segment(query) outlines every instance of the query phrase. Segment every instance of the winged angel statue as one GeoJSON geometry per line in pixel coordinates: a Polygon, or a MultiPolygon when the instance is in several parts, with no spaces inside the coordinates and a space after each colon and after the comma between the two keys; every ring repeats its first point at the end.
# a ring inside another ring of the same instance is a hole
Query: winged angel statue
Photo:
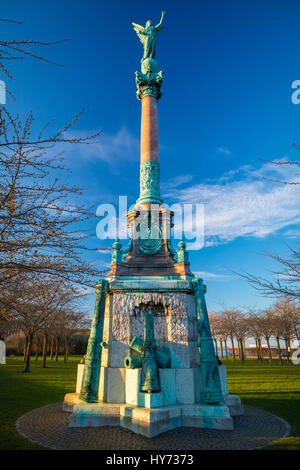
{"type": "Polygon", "coordinates": [[[162,23],[164,17],[165,11],[163,11],[160,21],[155,27],[150,20],[147,21],[145,27],[139,25],[134,23],[132,23],[135,30],[139,38],[143,45],[144,49],[144,54],[142,60],[148,59],[152,59],[155,57],[155,53],[157,38],[158,34],[162,31],[163,27],[162,23]]]}

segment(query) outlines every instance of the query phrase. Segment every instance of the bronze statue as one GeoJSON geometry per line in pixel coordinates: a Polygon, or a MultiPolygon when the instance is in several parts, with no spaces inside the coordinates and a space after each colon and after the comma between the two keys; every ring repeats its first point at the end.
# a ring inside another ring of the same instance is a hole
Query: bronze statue
{"type": "Polygon", "coordinates": [[[150,20],[147,21],[145,27],[134,23],[132,23],[135,30],[139,38],[143,45],[144,49],[144,54],[142,60],[149,59],[153,59],[155,56],[156,45],[157,37],[163,28],[162,24],[165,12],[163,11],[160,21],[155,27],[150,20]]]}

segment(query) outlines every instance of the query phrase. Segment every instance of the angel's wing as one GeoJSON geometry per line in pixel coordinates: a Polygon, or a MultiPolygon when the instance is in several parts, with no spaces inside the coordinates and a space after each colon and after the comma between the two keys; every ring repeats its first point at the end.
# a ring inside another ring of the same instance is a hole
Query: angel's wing
{"type": "Polygon", "coordinates": [[[132,24],[134,29],[143,45],[146,39],[146,37],[143,33],[145,29],[143,26],[133,23],[132,24]]]}

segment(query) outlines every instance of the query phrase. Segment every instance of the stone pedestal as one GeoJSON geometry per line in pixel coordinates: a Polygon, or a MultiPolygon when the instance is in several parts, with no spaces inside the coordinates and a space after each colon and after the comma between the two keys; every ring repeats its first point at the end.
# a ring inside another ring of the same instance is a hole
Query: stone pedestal
{"type": "Polygon", "coordinates": [[[233,430],[233,421],[230,415],[228,407],[224,405],[205,405],[201,404],[185,405],[171,405],[152,408],[146,407],[137,407],[133,405],[100,403],[96,404],[87,404],[79,400],[78,394],[71,394],[65,397],[64,411],[70,411],[67,405],[67,401],[72,402],[73,409],[69,422],[69,427],[89,427],[112,426],[120,426],[142,435],[150,438],[162,433],[182,426],[226,430],[233,430]]]}
{"type": "Polygon", "coordinates": [[[212,379],[201,372],[201,364],[198,343],[197,315],[192,280],[160,277],[113,280],[108,281],[107,294],[103,316],[103,343],[99,373],[98,403],[87,403],[79,399],[85,365],[79,363],[77,379],[76,393],[65,395],[64,410],[71,412],[70,427],[119,425],[145,436],[151,437],[168,430],[183,426],[223,429],[233,429],[232,416],[242,414],[243,410],[239,397],[228,395],[226,366],[217,366],[216,372],[220,378],[222,400],[217,403],[205,404],[203,398],[203,390],[207,391],[207,384],[201,381],[212,379]],[[143,337],[145,305],[147,311],[147,305],[151,305],[153,316],[154,337],[158,352],[170,358],[167,368],[158,368],[160,391],[156,393],[145,393],[140,391],[141,379],[141,367],[129,369],[124,367],[124,360],[130,353],[130,343],[134,337],[143,337]]]}
{"type": "Polygon", "coordinates": [[[226,369],[225,365],[219,366],[222,389],[224,393],[224,403],[217,405],[207,405],[200,403],[199,368],[185,369],[159,369],[161,392],[148,394],[139,392],[141,369],[114,369],[102,367],[101,374],[102,378],[111,377],[109,384],[109,391],[101,404],[101,387],[99,387],[99,404],[88,404],[79,399],[79,395],[84,365],[79,363],[78,368],[76,393],[66,395],[63,406],[64,411],[72,412],[69,423],[69,427],[106,426],[120,426],[147,437],[153,437],[161,433],[181,426],[228,430],[233,430],[233,422],[232,417],[243,414],[243,407],[238,396],[228,394],[226,369]]]}

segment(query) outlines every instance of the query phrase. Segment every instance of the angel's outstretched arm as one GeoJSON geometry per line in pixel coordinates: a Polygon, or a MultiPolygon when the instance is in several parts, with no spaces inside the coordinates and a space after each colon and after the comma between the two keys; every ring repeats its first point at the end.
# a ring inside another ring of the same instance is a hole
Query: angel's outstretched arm
{"type": "Polygon", "coordinates": [[[162,11],[162,13],[160,21],[156,26],[155,28],[159,30],[162,29],[162,24],[165,13],[165,11],[162,11]]]}

